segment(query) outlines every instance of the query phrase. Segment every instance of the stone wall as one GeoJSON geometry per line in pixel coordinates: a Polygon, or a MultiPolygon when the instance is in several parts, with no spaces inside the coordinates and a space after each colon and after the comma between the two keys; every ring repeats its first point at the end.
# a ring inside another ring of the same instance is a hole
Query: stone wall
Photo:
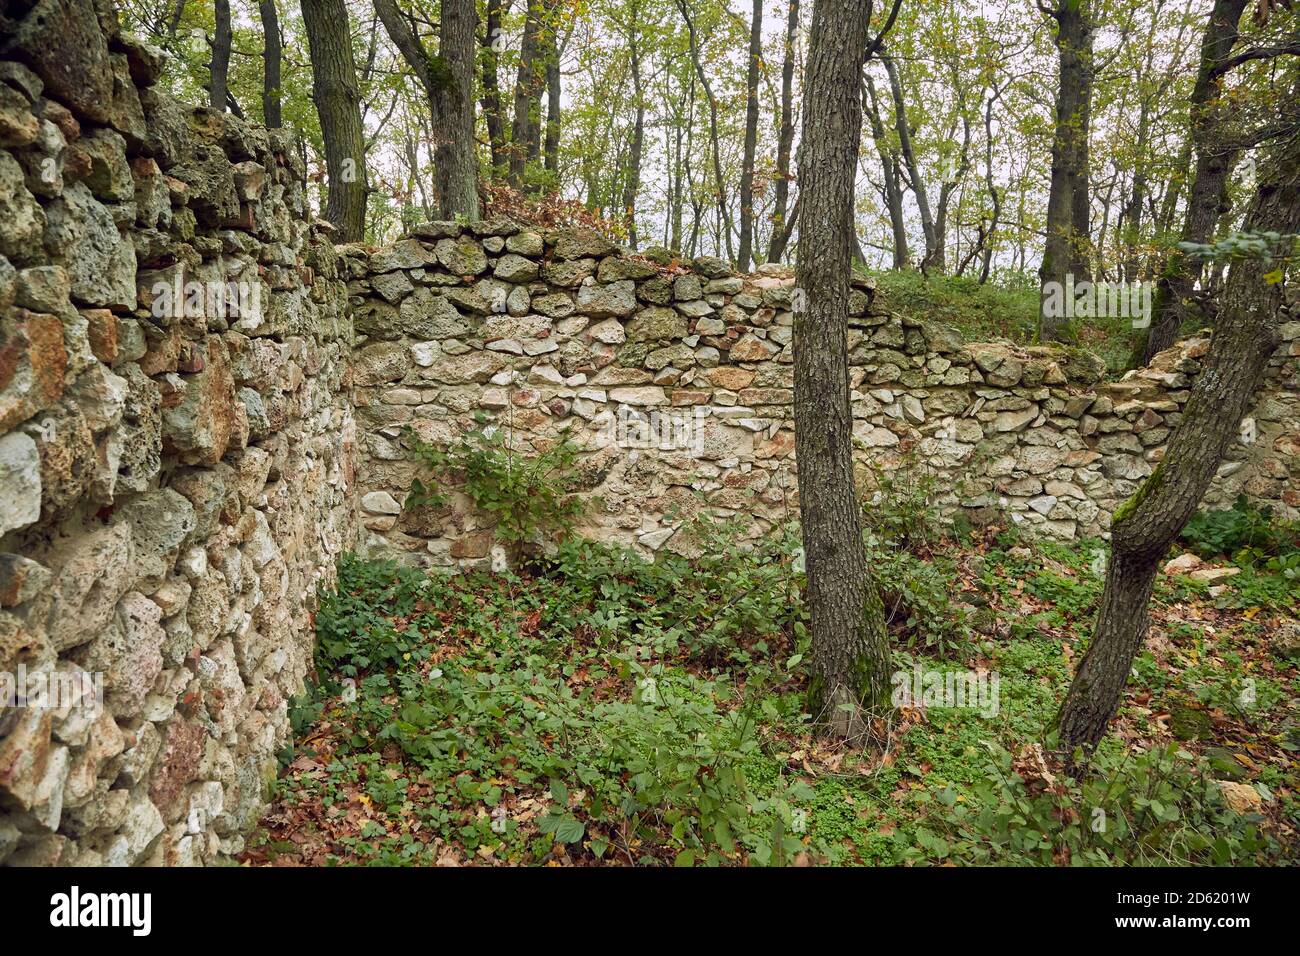
{"type": "MultiPolygon", "coordinates": [[[[531,231],[509,222],[486,222],[469,227],[433,222],[379,253],[345,249],[357,334],[354,392],[362,453],[358,468],[366,547],[420,564],[489,563],[494,550],[491,523],[458,494],[443,509],[403,508],[405,494],[420,472],[403,438],[408,427],[427,441],[445,444],[486,414],[521,454],[533,454],[567,430],[586,450],[580,469],[582,495],[590,499],[580,531],[651,553],[663,547],[688,553],[694,544],[680,529],[695,514],[752,517],[756,532],[798,512],[793,477],[792,309],[798,298],[792,273],[778,266],[738,277],[721,261],[636,257],[587,232],[531,231]]],[[[1187,340],[1118,382],[1099,384],[1105,368],[1088,352],[965,342],[952,328],[900,321],[864,282],[852,289],[849,342],[854,429],[863,466],[859,487],[870,488],[876,469],[936,472],[944,506],[977,522],[1009,517],[1039,533],[1062,539],[1105,534],[1112,513],[1159,461],[1209,339],[1187,340]]],[[[1226,506],[1242,491],[1293,518],[1299,515],[1300,402],[1297,398],[1300,321],[1289,319],[1260,396],[1205,503],[1226,506]]]]}
{"type": "MultiPolygon", "coordinates": [[[[161,55],[121,36],[109,0],[10,0],[0,11],[0,681],[0,864],[194,864],[237,851],[262,809],[278,746],[288,737],[287,699],[299,691],[312,658],[314,593],[342,551],[359,546],[421,564],[499,563],[491,524],[459,493],[444,507],[403,508],[417,468],[405,430],[444,446],[486,414],[521,454],[534,454],[566,432],[581,444],[582,533],[643,550],[692,552],[683,524],[695,515],[742,516],[755,534],[798,513],[793,464],[791,326],[799,295],[789,272],[774,266],[742,278],[718,260],[631,255],[589,232],[532,230],[509,222],[431,223],[383,250],[332,246],[328,226],[310,222],[302,154],[292,136],[175,103],[156,90],[161,55]],[[77,691],[52,707],[29,706],[47,684],[77,691]]],[[[945,326],[902,323],[861,283],[851,296],[851,386],[864,489],[879,469],[924,468],[938,473],[947,508],[981,521],[1006,514],[1042,533],[1065,539],[1104,532],[1111,513],[1158,461],[1208,343],[1194,338],[1119,383],[1100,385],[1101,364],[1085,352],[967,343],[945,326]]],[[[1300,323],[1292,310],[1262,393],[1207,502],[1224,505],[1241,491],[1298,517],[1300,323]]]]}
{"type": "Polygon", "coordinates": [[[9,864],[194,863],[241,848],[241,834],[258,818],[288,724],[286,699],[299,691],[312,654],[312,602],[316,584],[355,537],[351,476],[353,422],[345,388],[352,331],[329,234],[308,225],[304,165],[295,141],[208,111],[184,109],[151,88],[163,66],[160,55],[119,36],[112,7],[97,0],[18,0],[4,5],[0,20],[0,668],[17,695],[39,686],[39,674],[102,675],[103,709],[88,695],[49,708],[0,705],[0,861],[9,864]]]}

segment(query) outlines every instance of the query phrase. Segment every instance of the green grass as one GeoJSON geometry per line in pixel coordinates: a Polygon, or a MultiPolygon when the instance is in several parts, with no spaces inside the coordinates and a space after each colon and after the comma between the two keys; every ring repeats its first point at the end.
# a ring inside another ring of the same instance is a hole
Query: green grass
{"type": "MultiPolygon", "coordinates": [[[[956,327],[970,343],[1006,339],[1018,344],[1037,343],[1039,300],[1037,276],[1031,275],[1004,274],[982,285],[976,278],[941,275],[924,276],[918,271],[886,271],[872,272],[880,296],[888,309],[902,316],[919,321],[934,321],[956,327]]],[[[1136,336],[1130,319],[1101,317],[1079,321],[1074,330],[1078,343],[1104,359],[1111,373],[1117,375],[1129,369],[1136,336]]]]}

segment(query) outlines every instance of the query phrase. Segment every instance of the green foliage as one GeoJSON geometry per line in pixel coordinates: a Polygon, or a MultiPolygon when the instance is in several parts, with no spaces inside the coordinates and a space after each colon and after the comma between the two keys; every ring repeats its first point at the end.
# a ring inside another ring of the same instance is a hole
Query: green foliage
{"type": "Polygon", "coordinates": [[[948,324],[957,328],[973,341],[1007,338],[1020,342],[1032,341],[1037,329],[1039,302],[1037,281],[1030,276],[1013,273],[999,277],[998,281],[981,284],[975,278],[940,275],[926,276],[915,270],[874,272],[878,293],[888,309],[908,319],[948,324]]]}
{"type": "MultiPolygon", "coordinates": [[[[498,428],[481,427],[462,434],[449,449],[420,440],[410,429],[406,435],[416,457],[423,462],[440,485],[454,483],[469,496],[477,508],[494,518],[497,538],[514,545],[567,532],[583,506],[581,500],[571,495],[575,482],[573,467],[581,448],[564,433],[557,442],[533,456],[520,456],[510,448],[506,433],[498,428]]],[[[417,478],[404,505],[408,508],[428,506],[441,507],[447,503],[446,495],[417,478]]]]}
{"type": "Polygon", "coordinates": [[[1275,519],[1270,507],[1253,504],[1242,494],[1229,509],[1203,511],[1195,514],[1182,531],[1181,536],[1195,553],[1204,558],[1228,557],[1246,566],[1254,566],[1278,558],[1273,568],[1291,579],[1295,578],[1296,557],[1300,552],[1300,527],[1275,519]]]}
{"type": "Polygon", "coordinates": [[[927,826],[918,830],[916,859],[947,860],[960,863],[1035,866],[1060,865],[1239,865],[1250,862],[1270,841],[1258,832],[1257,821],[1234,814],[1224,804],[1219,786],[1199,767],[1191,755],[1175,746],[1157,747],[1135,756],[1098,754],[1089,774],[1082,779],[1056,777],[1028,781],[1013,769],[1013,754],[990,742],[991,759],[982,778],[967,796],[950,787],[938,793],[927,826]]]}
{"type": "MultiPolygon", "coordinates": [[[[633,862],[719,863],[745,852],[753,862],[781,862],[805,846],[781,827],[782,794],[754,795],[742,766],[755,749],[759,714],[776,712],[765,698],[765,668],[755,663],[742,695],[726,680],[712,680],[674,664],[674,656],[741,656],[769,649],[757,635],[776,638],[799,612],[789,590],[792,540],[787,534],[766,547],[723,549],[693,564],[677,557],[658,564],[584,542],[565,543],[546,564],[548,576],[530,581],[508,576],[423,574],[391,564],[344,559],[336,588],[323,594],[317,624],[324,693],[336,692],[338,676],[359,676],[356,699],[341,711],[351,726],[330,773],[333,783],[364,782],[374,803],[401,811],[406,783],[415,776],[433,783],[433,799],[419,811],[426,826],[467,846],[500,845],[525,859],[537,859],[557,844],[583,843],[598,857],[618,854],[633,862]],[[464,813],[543,788],[552,796],[533,841],[512,843],[516,822],[494,831],[489,814],[466,822],[464,813]],[[395,746],[403,757],[397,768],[375,766],[373,749],[395,746]],[[430,658],[435,646],[444,649],[435,667],[430,658]]],[[[370,849],[373,839],[352,844],[350,850],[390,862],[420,853],[418,847],[370,849]]]]}

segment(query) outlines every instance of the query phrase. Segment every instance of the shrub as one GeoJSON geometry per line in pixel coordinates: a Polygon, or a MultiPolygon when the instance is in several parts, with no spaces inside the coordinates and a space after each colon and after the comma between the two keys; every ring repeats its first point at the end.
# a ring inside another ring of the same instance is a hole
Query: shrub
{"type": "MultiPolygon", "coordinates": [[[[1242,494],[1229,509],[1201,511],[1194,516],[1184,528],[1181,537],[1202,558],[1228,557],[1251,566],[1266,562],[1271,558],[1288,558],[1300,551],[1300,528],[1293,524],[1275,519],[1270,508],[1253,504],[1242,494]]],[[[1280,573],[1294,565],[1293,561],[1285,560],[1278,563],[1280,573]]]]}
{"type": "MultiPolygon", "coordinates": [[[[512,546],[568,532],[582,507],[581,501],[570,494],[577,480],[573,468],[581,449],[563,433],[558,441],[534,456],[520,456],[510,448],[505,431],[498,428],[482,427],[463,434],[447,450],[421,440],[408,429],[407,438],[415,454],[442,484],[457,483],[479,509],[495,519],[494,530],[498,537],[512,546]]],[[[447,496],[416,478],[404,507],[445,506],[447,496]]]]}

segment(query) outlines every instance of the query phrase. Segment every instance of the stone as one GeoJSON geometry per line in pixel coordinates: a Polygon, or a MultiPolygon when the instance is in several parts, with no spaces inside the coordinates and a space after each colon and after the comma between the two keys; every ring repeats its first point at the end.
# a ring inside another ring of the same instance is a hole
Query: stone
{"type": "Polygon", "coordinates": [[[41,511],[42,491],[41,462],[36,443],[31,437],[22,433],[11,433],[0,437],[0,486],[5,492],[0,498],[0,535],[25,527],[39,519],[41,511]]]}
{"type": "Polygon", "coordinates": [[[515,283],[528,282],[538,277],[541,268],[536,262],[514,253],[508,253],[499,259],[493,272],[495,277],[502,280],[515,283]]]}
{"type": "Polygon", "coordinates": [[[1216,780],[1215,783],[1219,786],[1225,802],[1233,812],[1241,815],[1259,813],[1263,811],[1263,801],[1261,795],[1255,787],[1249,784],[1225,780],[1216,780]]]}
{"type": "Polygon", "coordinates": [[[221,459],[237,433],[238,420],[235,388],[228,348],[221,336],[207,335],[200,346],[194,346],[194,352],[201,357],[200,370],[193,374],[179,376],[179,387],[173,395],[163,398],[162,433],[164,451],[176,454],[187,464],[214,464],[221,459]]]}
{"type": "Polygon", "coordinates": [[[454,275],[468,276],[479,275],[488,268],[487,257],[480,244],[470,237],[465,236],[458,239],[447,238],[438,240],[435,247],[437,260],[446,270],[454,275]]]}
{"type": "Polygon", "coordinates": [[[362,497],[362,507],[371,514],[394,515],[400,514],[402,510],[401,506],[393,496],[387,492],[380,491],[368,493],[362,497]]]}
{"type": "Polygon", "coordinates": [[[637,307],[634,283],[629,280],[605,284],[584,284],[579,289],[575,311],[595,318],[614,317],[626,318],[634,313],[637,307]]]}
{"type": "Polygon", "coordinates": [[[56,255],[60,256],[70,276],[72,297],[81,304],[127,310],[136,307],[136,259],[133,245],[122,237],[111,213],[94,198],[84,183],[76,182],[66,186],[63,194],[45,207],[45,245],[56,255]]]}
{"type": "Polygon", "coordinates": [[[1201,567],[1204,563],[1197,555],[1190,553],[1184,553],[1164,564],[1164,574],[1186,574],[1201,567]]]}

